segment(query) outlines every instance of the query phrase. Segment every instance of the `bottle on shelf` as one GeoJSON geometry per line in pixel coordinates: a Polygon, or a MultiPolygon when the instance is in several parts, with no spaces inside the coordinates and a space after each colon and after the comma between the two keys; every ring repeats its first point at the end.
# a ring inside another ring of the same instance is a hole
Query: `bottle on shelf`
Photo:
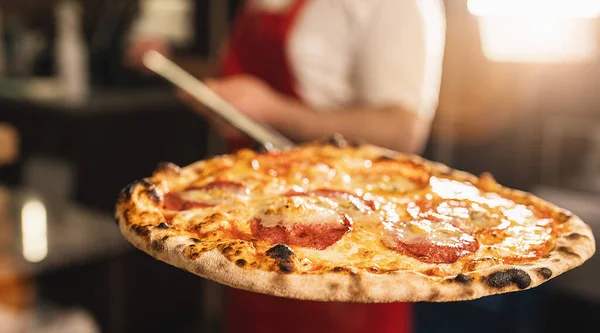
{"type": "Polygon", "coordinates": [[[57,73],[66,101],[75,104],[80,104],[85,102],[88,98],[90,93],[88,51],[83,37],[82,16],[82,9],[80,5],[77,1],[69,0],[62,0],[57,3],[56,8],[57,37],[55,44],[55,64],[57,73]]]}

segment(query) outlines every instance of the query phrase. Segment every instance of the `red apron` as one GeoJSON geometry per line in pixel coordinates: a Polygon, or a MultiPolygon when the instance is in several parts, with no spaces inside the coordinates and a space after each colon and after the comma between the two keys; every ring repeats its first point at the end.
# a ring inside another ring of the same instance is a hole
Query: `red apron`
{"type": "MultiPolygon", "coordinates": [[[[275,297],[228,288],[225,313],[225,333],[232,333],[355,333],[409,333],[412,327],[412,316],[410,303],[379,304],[331,303],[302,301],[275,297]]],[[[286,47],[292,26],[302,8],[309,0],[298,0],[282,13],[267,13],[254,8],[250,1],[242,12],[233,28],[223,59],[221,71],[222,76],[245,74],[257,76],[282,93],[299,99],[295,86],[295,81],[286,52],[286,47]]],[[[239,149],[242,142],[230,142],[232,150],[239,149]]]]}

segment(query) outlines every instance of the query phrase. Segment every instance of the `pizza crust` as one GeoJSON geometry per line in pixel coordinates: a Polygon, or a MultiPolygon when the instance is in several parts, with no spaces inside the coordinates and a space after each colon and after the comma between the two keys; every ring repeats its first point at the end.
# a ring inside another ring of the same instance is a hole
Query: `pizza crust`
{"type": "MultiPolygon", "coordinates": [[[[122,233],[133,245],[157,259],[205,278],[236,288],[277,296],[317,301],[370,302],[442,302],[468,300],[490,295],[529,289],[582,264],[595,253],[595,242],[590,227],[572,213],[554,206],[527,193],[501,187],[490,176],[476,177],[468,173],[451,169],[447,166],[414,156],[414,161],[455,179],[476,183],[486,182],[500,192],[505,191],[539,202],[564,215],[570,230],[567,234],[558,236],[555,250],[546,258],[529,263],[497,266],[450,277],[435,277],[412,271],[395,271],[387,273],[372,273],[362,270],[302,274],[250,269],[246,269],[228,259],[216,248],[193,258],[186,254],[185,249],[196,242],[188,236],[171,236],[161,223],[165,218],[157,207],[162,195],[161,184],[156,184],[147,179],[133,183],[122,191],[116,206],[116,220],[122,233]]],[[[184,170],[169,164],[163,164],[153,178],[165,181],[180,181],[185,178],[184,170]]]]}

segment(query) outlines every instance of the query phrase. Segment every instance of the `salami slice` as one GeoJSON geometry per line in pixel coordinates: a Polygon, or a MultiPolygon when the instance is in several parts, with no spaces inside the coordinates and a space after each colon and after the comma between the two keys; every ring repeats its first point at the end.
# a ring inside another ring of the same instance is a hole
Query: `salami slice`
{"type": "Polygon", "coordinates": [[[257,238],[267,240],[274,244],[281,243],[323,250],[340,240],[346,233],[350,231],[352,222],[348,216],[340,213],[335,209],[337,204],[331,200],[325,198],[302,196],[285,196],[274,202],[266,202],[265,206],[251,223],[252,234],[257,238]]]}
{"type": "Polygon", "coordinates": [[[446,264],[454,263],[460,258],[478,250],[479,244],[477,240],[471,235],[465,232],[448,221],[429,219],[414,219],[407,221],[384,222],[384,236],[381,240],[385,246],[406,255],[416,258],[425,263],[446,264]]]}

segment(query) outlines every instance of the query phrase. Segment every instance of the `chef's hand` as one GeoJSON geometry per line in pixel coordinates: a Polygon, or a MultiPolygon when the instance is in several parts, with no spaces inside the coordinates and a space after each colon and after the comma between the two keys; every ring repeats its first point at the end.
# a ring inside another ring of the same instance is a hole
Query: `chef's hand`
{"type": "Polygon", "coordinates": [[[205,83],[217,93],[234,106],[254,119],[271,126],[277,116],[279,116],[281,111],[286,102],[286,97],[273,89],[267,83],[256,77],[248,75],[238,75],[220,79],[214,79],[206,80],[205,83]]]}
{"type": "MultiPolygon", "coordinates": [[[[274,118],[279,116],[282,109],[286,102],[286,98],[276,91],[263,81],[253,76],[245,75],[238,75],[220,79],[209,79],[204,82],[223,98],[241,111],[247,114],[254,119],[268,125],[273,125],[274,118]]],[[[228,138],[238,136],[242,136],[240,132],[228,123],[217,116],[203,105],[199,103],[186,93],[181,90],[178,94],[184,101],[192,106],[194,110],[206,117],[214,124],[216,129],[223,135],[228,138]]]]}

